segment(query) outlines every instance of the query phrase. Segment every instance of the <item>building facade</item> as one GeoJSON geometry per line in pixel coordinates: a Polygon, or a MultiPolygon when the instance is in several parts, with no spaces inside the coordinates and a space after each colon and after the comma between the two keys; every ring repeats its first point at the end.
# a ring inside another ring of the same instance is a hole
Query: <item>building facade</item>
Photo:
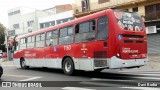
{"type": "MultiPolygon", "coordinates": [[[[47,25],[45,22],[44,25],[45,25],[46,24],[45,28],[48,24],[50,25],[47,27],[52,26],[56,24],[54,21],[52,23],[52,19],[54,16],[52,15],[56,15],[56,14],[68,11],[70,11],[70,13],[66,13],[70,15],[68,16],[67,14],[64,18],[64,20],[60,20],[60,22],[64,21],[66,18],[66,20],[71,19],[73,19],[73,11],[71,11],[72,9],[72,5],[70,4],[66,4],[64,5],[57,5],[51,8],[50,8],[43,10],[37,10],[32,8],[24,7],[19,7],[8,10],[8,26],[9,24],[8,35],[11,36],[22,35],[26,33],[32,32],[40,29],[40,26],[44,27],[43,26],[43,25],[39,25],[39,18],[48,17],[52,17],[49,23],[47,21],[47,25]]],[[[63,17],[59,15],[55,18],[59,18],[62,19],[63,17]]],[[[59,23],[59,21],[56,22],[59,23]]],[[[48,18],[44,18],[46,19],[48,18]]],[[[55,19],[57,20],[59,19],[55,19]]]]}
{"type": "Polygon", "coordinates": [[[29,32],[35,31],[39,29],[38,22],[38,18],[48,16],[50,15],[50,13],[42,11],[29,8],[21,7],[16,7],[18,8],[14,8],[8,11],[8,26],[9,24],[8,35],[11,36],[22,35],[29,32]]]}
{"type": "Polygon", "coordinates": [[[69,21],[74,20],[73,14],[73,10],[69,10],[71,11],[68,11],[56,14],[46,17],[40,18],[38,20],[39,25],[40,29],[45,28],[59,24],[64,23],[69,21]]]}
{"type": "Polygon", "coordinates": [[[159,41],[160,35],[160,0],[76,0],[75,6],[74,4],[73,6],[74,16],[77,18],[82,17],[86,15],[94,13],[102,10],[109,9],[116,9],[123,10],[131,12],[135,12],[139,14],[144,20],[148,36],[148,49],[149,53],[156,53],[160,54],[160,39],[159,41]]]}

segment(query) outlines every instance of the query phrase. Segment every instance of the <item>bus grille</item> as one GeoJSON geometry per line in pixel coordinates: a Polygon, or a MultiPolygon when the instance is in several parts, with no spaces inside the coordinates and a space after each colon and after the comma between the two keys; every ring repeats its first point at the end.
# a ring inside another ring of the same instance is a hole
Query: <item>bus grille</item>
{"type": "Polygon", "coordinates": [[[107,61],[105,60],[94,60],[94,66],[97,67],[106,67],[107,65],[107,61]]]}
{"type": "Polygon", "coordinates": [[[107,51],[97,51],[95,52],[94,53],[94,58],[107,58],[107,51]]]}

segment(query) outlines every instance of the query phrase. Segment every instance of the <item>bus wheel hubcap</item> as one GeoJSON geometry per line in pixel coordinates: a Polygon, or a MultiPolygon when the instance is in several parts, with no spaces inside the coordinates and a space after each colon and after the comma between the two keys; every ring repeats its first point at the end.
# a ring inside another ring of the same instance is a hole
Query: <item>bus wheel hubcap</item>
{"type": "Polygon", "coordinates": [[[70,62],[66,62],[65,66],[65,70],[68,72],[72,71],[71,70],[71,63],[70,62]]]}
{"type": "Polygon", "coordinates": [[[22,67],[25,67],[26,63],[25,65],[25,61],[22,62],[22,67]]]}

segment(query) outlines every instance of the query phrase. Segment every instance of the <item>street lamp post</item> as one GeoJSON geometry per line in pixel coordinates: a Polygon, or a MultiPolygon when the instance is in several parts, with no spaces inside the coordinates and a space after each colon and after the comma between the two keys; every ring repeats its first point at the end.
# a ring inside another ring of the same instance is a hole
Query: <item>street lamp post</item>
{"type": "Polygon", "coordinates": [[[9,52],[8,47],[8,29],[6,29],[5,32],[6,32],[5,35],[6,46],[7,52],[7,60],[9,60],[9,56],[8,52],[9,54],[8,50],[9,52]]]}

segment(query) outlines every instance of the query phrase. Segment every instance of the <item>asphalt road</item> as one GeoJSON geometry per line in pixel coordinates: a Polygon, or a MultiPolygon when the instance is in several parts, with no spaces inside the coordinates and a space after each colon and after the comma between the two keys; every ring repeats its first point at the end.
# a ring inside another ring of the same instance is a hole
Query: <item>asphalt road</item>
{"type": "MultiPolygon", "coordinates": [[[[52,90],[106,90],[106,88],[110,90],[155,90],[160,90],[160,71],[143,71],[117,70],[105,70],[100,73],[89,72],[79,71],[73,76],[65,76],[62,70],[43,68],[31,68],[26,70],[18,68],[14,66],[3,66],[4,70],[4,73],[1,80],[1,85],[3,81],[4,82],[8,82],[12,81],[20,83],[41,83],[41,86],[46,88],[46,90],[52,88],[52,90]]],[[[38,88],[30,88],[32,89],[41,90],[38,88]]],[[[12,90],[16,89],[18,88],[12,88],[12,90]]]]}

